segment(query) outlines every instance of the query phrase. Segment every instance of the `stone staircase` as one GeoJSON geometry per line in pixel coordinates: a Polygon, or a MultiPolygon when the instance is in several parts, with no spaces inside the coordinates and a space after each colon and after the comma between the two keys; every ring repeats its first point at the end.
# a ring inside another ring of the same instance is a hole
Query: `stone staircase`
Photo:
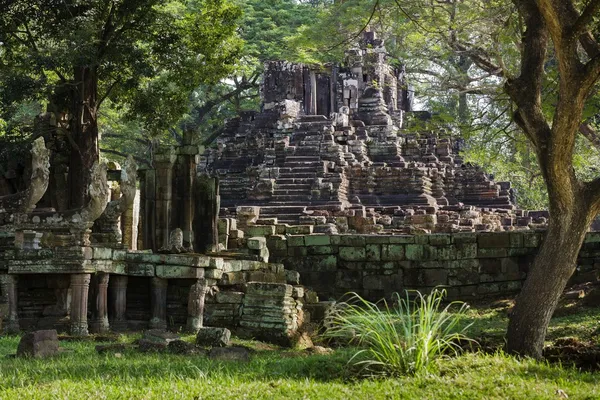
{"type": "Polygon", "coordinates": [[[314,209],[324,210],[329,209],[341,209],[341,202],[329,199],[325,200],[315,198],[315,191],[319,192],[318,183],[327,180],[327,172],[323,156],[328,150],[325,146],[326,137],[330,135],[332,140],[333,123],[322,115],[300,117],[290,138],[286,153],[285,159],[280,167],[275,183],[273,195],[267,206],[261,206],[261,218],[278,218],[278,222],[282,223],[299,224],[299,218],[304,211],[314,209]]]}

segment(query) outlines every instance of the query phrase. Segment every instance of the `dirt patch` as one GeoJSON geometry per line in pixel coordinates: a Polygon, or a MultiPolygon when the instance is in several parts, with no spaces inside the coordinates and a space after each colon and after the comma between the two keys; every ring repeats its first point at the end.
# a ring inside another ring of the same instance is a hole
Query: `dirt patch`
{"type": "Polygon", "coordinates": [[[588,342],[583,342],[575,338],[559,338],[552,345],[548,346],[544,349],[544,356],[548,361],[573,366],[582,370],[591,371],[596,371],[600,370],[600,345],[588,342]]]}

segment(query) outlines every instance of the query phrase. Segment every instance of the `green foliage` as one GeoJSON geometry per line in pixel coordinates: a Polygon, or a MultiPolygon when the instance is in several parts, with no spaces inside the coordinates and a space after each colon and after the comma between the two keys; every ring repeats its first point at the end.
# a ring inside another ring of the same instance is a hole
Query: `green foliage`
{"type": "Polygon", "coordinates": [[[139,119],[149,130],[157,131],[173,123],[186,109],[186,101],[193,88],[204,82],[216,82],[232,70],[240,49],[240,41],[235,35],[236,23],[241,10],[226,0],[161,1],[153,0],[108,0],[78,1],[46,0],[20,1],[0,1],[0,57],[0,105],[8,106],[25,101],[49,101],[55,111],[64,112],[69,110],[75,68],[89,65],[97,70],[98,102],[108,98],[118,106],[128,105],[128,112],[139,119]]]}
{"type": "Polygon", "coordinates": [[[357,365],[362,366],[368,373],[382,373],[388,375],[414,374],[429,370],[434,360],[449,354],[458,355],[459,341],[469,340],[463,334],[469,326],[457,329],[459,322],[468,308],[465,303],[453,302],[442,309],[442,301],[445,296],[445,291],[435,289],[430,295],[417,294],[416,300],[410,300],[407,293],[405,299],[395,293],[395,305],[389,306],[384,300],[382,304],[369,302],[353,292],[349,302],[339,303],[327,322],[326,336],[333,338],[341,338],[366,348],[358,351],[351,360],[357,365]],[[450,308],[460,304],[458,311],[451,313],[450,308]]]}

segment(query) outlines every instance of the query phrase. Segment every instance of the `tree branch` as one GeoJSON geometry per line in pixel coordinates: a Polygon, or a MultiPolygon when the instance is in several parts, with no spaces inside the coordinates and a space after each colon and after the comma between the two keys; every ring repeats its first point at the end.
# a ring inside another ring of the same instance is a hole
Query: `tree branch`
{"type": "Polygon", "coordinates": [[[574,38],[578,38],[588,30],[588,26],[592,21],[597,14],[600,9],[600,0],[590,0],[583,10],[580,16],[576,20],[572,30],[572,34],[574,38]]]}

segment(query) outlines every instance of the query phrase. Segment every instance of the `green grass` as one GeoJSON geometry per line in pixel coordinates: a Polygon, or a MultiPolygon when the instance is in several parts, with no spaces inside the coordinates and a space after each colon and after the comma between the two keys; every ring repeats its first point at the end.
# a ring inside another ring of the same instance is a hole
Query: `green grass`
{"type": "Polygon", "coordinates": [[[410,375],[427,371],[435,360],[448,355],[456,356],[461,347],[457,344],[468,340],[464,334],[470,325],[460,327],[468,306],[464,303],[453,302],[443,307],[442,302],[446,291],[436,289],[426,296],[416,291],[416,299],[410,300],[408,292],[405,298],[395,294],[395,304],[390,305],[386,302],[373,303],[364,299],[353,292],[347,302],[338,303],[327,322],[326,336],[357,344],[361,347],[352,358],[354,365],[362,367],[366,373],[389,375],[410,375]]]}
{"type": "MultiPolygon", "coordinates": [[[[280,349],[249,342],[243,343],[259,349],[250,363],[215,362],[201,356],[180,356],[164,354],[143,354],[128,350],[120,358],[113,355],[99,355],[94,351],[95,342],[66,342],[61,345],[69,351],[55,358],[46,360],[24,359],[9,359],[4,357],[15,352],[18,341],[17,337],[0,337],[0,399],[274,399],[469,399],[546,399],[559,398],[555,391],[563,390],[573,399],[600,399],[600,373],[584,373],[571,369],[528,360],[519,360],[497,353],[492,355],[468,353],[452,359],[435,362],[432,372],[411,377],[401,377],[382,379],[359,379],[349,362],[355,349],[339,349],[329,356],[320,356],[280,349]]],[[[600,310],[588,308],[552,320],[550,335],[556,337],[564,332],[590,340],[597,336],[592,331],[599,326],[600,310]]],[[[501,334],[507,320],[503,309],[474,308],[469,311],[470,320],[474,320],[473,333],[489,335],[501,334]]],[[[134,337],[130,336],[123,339],[130,342],[134,337]]]]}

